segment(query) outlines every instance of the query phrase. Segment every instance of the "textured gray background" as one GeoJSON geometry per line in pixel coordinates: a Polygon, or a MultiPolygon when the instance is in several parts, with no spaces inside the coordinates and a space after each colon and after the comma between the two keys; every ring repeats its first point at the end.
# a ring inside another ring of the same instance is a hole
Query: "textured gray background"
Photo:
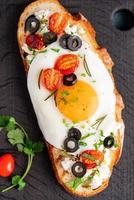
{"type": "MultiPolygon", "coordinates": [[[[123,113],[123,117],[126,125],[124,146],[123,150],[123,154],[119,163],[115,168],[108,188],[102,193],[91,199],[96,200],[134,200],[134,128],[134,27],[131,31],[123,32],[119,31],[114,28],[111,23],[111,15],[114,10],[120,8],[127,8],[134,10],[134,0],[62,0],[63,5],[68,8],[72,12],[76,12],[81,11],[91,22],[95,28],[97,33],[97,39],[99,44],[107,48],[111,55],[115,63],[114,74],[116,84],[124,99],[125,105],[126,107],[123,113]]],[[[37,124],[36,118],[31,104],[26,85],[26,80],[22,62],[18,50],[16,36],[17,23],[20,15],[26,5],[32,1],[24,0],[0,0],[0,114],[9,114],[14,116],[25,128],[33,139],[42,139],[42,136],[37,124]]],[[[45,148],[44,152],[37,156],[34,161],[30,174],[26,177],[27,185],[24,191],[19,192],[15,189],[8,193],[0,194],[0,200],[8,199],[15,200],[70,200],[83,199],[72,196],[64,191],[57,182],[54,176],[46,148],[45,148]]],[[[15,173],[22,173],[26,163],[26,158],[12,149],[6,141],[5,136],[1,134],[0,137],[0,154],[11,151],[16,158],[17,167],[16,168],[15,173]]],[[[0,186],[8,185],[10,182],[10,178],[6,179],[0,178],[0,186]]]]}

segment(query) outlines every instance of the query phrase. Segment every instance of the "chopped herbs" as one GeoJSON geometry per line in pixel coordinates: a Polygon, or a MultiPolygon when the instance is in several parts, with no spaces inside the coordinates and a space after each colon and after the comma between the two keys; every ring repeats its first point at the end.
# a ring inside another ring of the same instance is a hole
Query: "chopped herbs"
{"type": "Polygon", "coordinates": [[[119,147],[119,146],[116,142],[114,145],[115,148],[119,147]]]}
{"type": "Polygon", "coordinates": [[[84,73],[81,74],[82,77],[86,77],[86,74],[84,73]]]}
{"type": "Polygon", "coordinates": [[[57,48],[51,48],[51,50],[57,53],[61,50],[57,48]]]}
{"type": "Polygon", "coordinates": [[[40,24],[46,24],[47,25],[48,24],[48,20],[44,18],[42,18],[40,22],[42,23],[40,24]]]}
{"type": "Polygon", "coordinates": [[[60,100],[63,101],[65,105],[69,102],[63,97],[61,97],[60,100]]]}
{"type": "Polygon", "coordinates": [[[62,97],[65,97],[69,95],[70,93],[69,92],[64,90],[62,93],[62,97]]]}
{"type": "Polygon", "coordinates": [[[84,68],[88,76],[91,77],[92,76],[90,71],[86,60],[86,56],[84,54],[84,58],[83,62],[84,68]]]}
{"type": "Polygon", "coordinates": [[[46,49],[42,51],[39,51],[39,53],[46,53],[47,51],[47,49],[46,49]]]}
{"type": "Polygon", "coordinates": [[[110,136],[114,137],[114,133],[112,132],[111,131],[110,136]]]}
{"type": "Polygon", "coordinates": [[[96,133],[89,133],[84,136],[82,136],[80,140],[83,140],[95,134],[96,133]]]}
{"type": "Polygon", "coordinates": [[[104,134],[103,130],[100,130],[100,135],[101,137],[105,137],[104,134]]]}
{"type": "Polygon", "coordinates": [[[87,146],[87,143],[83,142],[84,141],[79,141],[79,145],[83,146],[87,146]]]}
{"type": "Polygon", "coordinates": [[[67,119],[63,119],[63,124],[67,127],[69,127],[70,124],[65,120],[67,119]]]}
{"type": "Polygon", "coordinates": [[[76,190],[80,184],[82,184],[84,180],[83,178],[77,178],[79,177],[75,178],[72,180],[66,183],[74,190],[76,190]]]}
{"type": "MultiPolygon", "coordinates": [[[[70,155],[64,150],[62,150],[61,155],[64,157],[69,157],[70,155]]],[[[64,148],[64,147],[63,146],[63,148],[64,148]]]]}
{"type": "Polygon", "coordinates": [[[96,80],[91,81],[94,83],[96,83],[96,80]]]}
{"type": "Polygon", "coordinates": [[[46,98],[44,101],[46,101],[47,100],[55,94],[57,90],[54,91],[47,97],[46,98]]]}
{"type": "Polygon", "coordinates": [[[93,147],[94,145],[95,150],[98,150],[101,145],[103,145],[104,141],[103,140],[99,140],[99,142],[94,144],[93,147]]]}
{"type": "Polygon", "coordinates": [[[104,115],[104,116],[97,119],[94,124],[92,124],[93,129],[95,126],[97,130],[98,129],[102,122],[103,122],[107,115],[104,115]]]}

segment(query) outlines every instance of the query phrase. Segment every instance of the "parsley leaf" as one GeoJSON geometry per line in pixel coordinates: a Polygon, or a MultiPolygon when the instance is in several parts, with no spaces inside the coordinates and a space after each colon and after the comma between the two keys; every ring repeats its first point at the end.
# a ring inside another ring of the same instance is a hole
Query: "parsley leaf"
{"type": "Polygon", "coordinates": [[[24,138],[25,136],[21,129],[17,128],[17,129],[12,130],[8,132],[7,136],[8,138],[8,142],[9,140],[10,144],[14,145],[13,146],[17,144],[24,144],[24,138]]]}
{"type": "Polygon", "coordinates": [[[44,145],[42,142],[36,142],[38,143],[34,143],[33,146],[33,152],[38,153],[43,151],[44,145]]]}
{"type": "Polygon", "coordinates": [[[30,140],[26,132],[22,126],[18,123],[17,123],[13,117],[5,116],[0,116],[0,128],[6,128],[7,134],[7,138],[9,142],[12,146],[14,146],[16,145],[18,151],[23,153],[27,155],[28,159],[27,167],[23,175],[21,176],[17,175],[12,177],[12,185],[2,190],[1,192],[6,192],[17,186],[18,188],[18,190],[22,190],[26,185],[25,181],[24,180],[31,168],[34,156],[35,156],[35,153],[38,153],[42,151],[44,146],[43,143],[44,142],[39,142],[33,143],[32,140],[30,140]]]}

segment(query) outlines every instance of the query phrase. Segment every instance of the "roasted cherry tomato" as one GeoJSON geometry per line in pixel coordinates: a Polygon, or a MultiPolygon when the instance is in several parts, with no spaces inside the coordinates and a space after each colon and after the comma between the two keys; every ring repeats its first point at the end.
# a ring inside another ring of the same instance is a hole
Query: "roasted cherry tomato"
{"type": "Polygon", "coordinates": [[[61,82],[62,78],[62,73],[61,75],[60,71],[53,69],[50,68],[46,69],[41,72],[40,79],[40,84],[41,84],[46,88],[51,91],[56,90],[59,86],[61,82]]]}
{"type": "Polygon", "coordinates": [[[15,166],[15,162],[14,157],[10,154],[6,154],[1,157],[0,158],[0,176],[4,177],[8,177],[9,176],[13,173],[15,166]]]}
{"type": "Polygon", "coordinates": [[[61,34],[65,29],[67,25],[67,14],[65,13],[55,13],[51,15],[49,19],[49,27],[50,31],[52,31],[56,33],[57,34],[61,34]]]}
{"type": "Polygon", "coordinates": [[[87,169],[91,169],[94,168],[104,160],[104,154],[101,152],[97,150],[87,150],[83,152],[82,152],[80,156],[80,161],[85,165],[87,169]]]}
{"type": "Polygon", "coordinates": [[[26,44],[31,48],[39,50],[43,48],[44,46],[43,38],[40,36],[36,34],[34,35],[28,35],[26,38],[26,44]]]}
{"type": "Polygon", "coordinates": [[[63,54],[65,55],[61,55],[56,61],[54,68],[58,70],[60,70],[61,73],[65,75],[73,73],[79,65],[79,59],[77,55],[73,54],[63,54]]]}

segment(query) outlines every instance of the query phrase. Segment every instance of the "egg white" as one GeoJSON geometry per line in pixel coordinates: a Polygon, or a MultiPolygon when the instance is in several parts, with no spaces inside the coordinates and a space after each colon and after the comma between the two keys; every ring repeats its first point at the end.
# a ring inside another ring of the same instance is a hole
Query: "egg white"
{"type": "Polygon", "coordinates": [[[106,68],[102,61],[96,53],[91,49],[87,43],[83,42],[82,47],[78,51],[74,52],[64,49],[59,45],[59,40],[47,47],[47,52],[37,54],[30,66],[28,74],[27,83],[29,92],[33,105],[37,118],[40,128],[47,142],[57,148],[62,149],[64,141],[67,136],[68,129],[72,126],[78,127],[81,132],[83,136],[90,132],[95,132],[94,136],[87,138],[86,141],[88,145],[86,147],[80,146],[78,151],[80,152],[86,149],[94,149],[94,143],[100,139],[100,130],[102,129],[105,135],[109,135],[111,131],[112,132],[117,131],[117,123],[115,119],[115,105],[116,101],[114,91],[114,85],[112,80],[106,68]],[[75,72],[78,80],[82,80],[89,84],[94,88],[97,93],[99,100],[99,104],[95,114],[89,119],[78,123],[74,125],[73,122],[62,115],[56,106],[53,96],[46,101],[45,102],[46,97],[50,94],[50,91],[41,86],[39,90],[38,83],[39,75],[41,70],[48,68],[53,68],[56,60],[59,56],[67,53],[72,53],[80,56],[80,64],[78,68],[75,72]],[[104,116],[107,115],[105,119],[100,126],[98,130],[90,128],[97,118],[104,116]],[[87,74],[84,78],[81,74],[84,73],[86,74],[83,64],[83,56],[85,55],[90,71],[92,76],[90,78],[87,74]],[[56,48],[60,49],[59,53],[53,51],[52,48],[56,48]],[[67,125],[63,123],[63,119],[67,121],[67,125]]]}

